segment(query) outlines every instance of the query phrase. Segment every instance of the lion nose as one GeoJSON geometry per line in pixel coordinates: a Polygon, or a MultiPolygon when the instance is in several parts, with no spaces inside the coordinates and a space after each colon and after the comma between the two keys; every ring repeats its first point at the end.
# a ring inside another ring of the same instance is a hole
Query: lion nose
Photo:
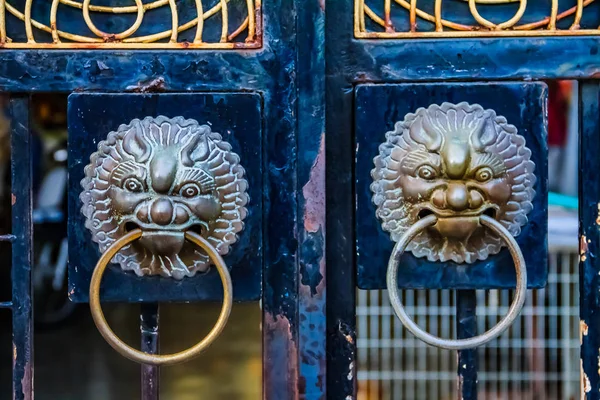
{"type": "Polygon", "coordinates": [[[154,201],[151,206],[150,211],[150,215],[154,223],[161,225],[166,225],[170,224],[173,218],[173,214],[174,208],[172,203],[169,199],[161,198],[154,201]]]}
{"type": "Polygon", "coordinates": [[[459,184],[453,183],[448,186],[446,193],[446,202],[449,207],[454,210],[459,211],[465,210],[468,206],[468,195],[466,186],[463,184],[459,184]]]}

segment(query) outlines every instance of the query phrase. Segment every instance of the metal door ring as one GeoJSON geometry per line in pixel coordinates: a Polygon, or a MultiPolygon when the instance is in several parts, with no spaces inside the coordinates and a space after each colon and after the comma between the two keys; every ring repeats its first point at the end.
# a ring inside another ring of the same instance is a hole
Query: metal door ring
{"type": "Polygon", "coordinates": [[[399,261],[408,244],[418,233],[438,222],[436,215],[429,215],[409,227],[399,239],[394,248],[388,264],[387,277],[387,283],[389,298],[395,313],[406,328],[421,340],[430,345],[450,350],[463,350],[478,347],[498,337],[509,327],[518,316],[525,302],[527,286],[527,275],[525,263],[522,253],[513,236],[495,219],[485,215],[480,215],[480,223],[496,232],[507,244],[515,264],[517,284],[513,301],[505,317],[491,329],[483,334],[471,338],[454,340],[437,337],[425,331],[414,322],[406,312],[400,298],[397,280],[399,261]]]}
{"type": "Polygon", "coordinates": [[[90,306],[93,319],[102,336],[113,348],[123,356],[138,363],[150,365],[170,365],[188,361],[199,355],[215,341],[224,328],[228,320],[232,306],[232,286],[230,274],[224,261],[217,251],[206,239],[194,232],[186,231],[185,238],[203,249],[214,263],[219,273],[224,289],[224,300],[218,320],[208,335],[193,347],[177,353],[165,355],[148,354],[133,348],[122,341],[110,328],[101,309],[100,298],[100,286],[103,275],[110,261],[119,250],[142,236],[142,230],[135,229],[115,241],[101,256],[94,270],[90,285],[90,306]]]}

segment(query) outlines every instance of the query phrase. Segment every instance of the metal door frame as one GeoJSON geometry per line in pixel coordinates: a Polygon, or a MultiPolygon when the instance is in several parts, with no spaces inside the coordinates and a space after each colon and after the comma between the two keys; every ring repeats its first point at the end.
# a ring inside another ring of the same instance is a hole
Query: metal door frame
{"type": "MultiPolygon", "coordinates": [[[[353,90],[355,85],[365,83],[396,83],[452,81],[477,82],[516,80],[575,79],[580,81],[580,254],[582,391],[588,400],[600,399],[600,372],[597,365],[600,345],[600,316],[598,310],[600,295],[599,265],[596,256],[600,238],[597,223],[600,185],[594,175],[600,166],[597,155],[600,144],[600,86],[595,79],[600,68],[600,58],[596,55],[600,41],[597,36],[561,36],[545,32],[545,38],[529,34],[514,38],[510,32],[502,37],[483,37],[473,32],[451,38],[436,38],[437,32],[426,37],[400,33],[356,33],[354,0],[327,2],[326,29],[326,92],[327,96],[326,143],[326,157],[330,161],[326,172],[328,245],[327,260],[328,301],[327,306],[327,385],[330,398],[357,398],[356,327],[356,278],[353,270],[355,263],[355,209],[352,170],[355,155],[353,136],[353,90]]],[[[458,351],[457,377],[460,399],[473,400],[477,398],[477,350],[458,351]]],[[[459,338],[472,336],[476,330],[476,299],[474,291],[462,290],[457,293],[457,330],[459,338]]],[[[389,2],[386,2],[386,21],[389,21],[389,2]]]]}
{"type": "MultiPolygon", "coordinates": [[[[320,2],[279,1],[262,3],[263,37],[261,49],[243,48],[186,50],[184,45],[176,49],[138,50],[90,50],[90,46],[80,50],[43,49],[0,48],[0,90],[11,94],[12,136],[13,217],[12,234],[0,236],[0,240],[12,242],[13,252],[13,300],[0,305],[13,310],[13,399],[33,399],[33,338],[31,274],[32,246],[31,152],[29,138],[29,93],[86,91],[123,92],[265,91],[265,146],[270,158],[265,165],[265,211],[264,224],[265,234],[262,307],[263,311],[263,398],[270,399],[304,398],[323,399],[326,392],[325,365],[325,232],[324,75],[325,67],[323,41],[324,10],[320,2]],[[219,71],[238,69],[239,73],[230,79],[219,71]]],[[[143,349],[156,351],[156,309],[152,304],[142,308],[143,349]]],[[[143,368],[142,384],[153,389],[144,391],[143,398],[152,400],[158,396],[157,382],[158,368],[143,368]]]]}

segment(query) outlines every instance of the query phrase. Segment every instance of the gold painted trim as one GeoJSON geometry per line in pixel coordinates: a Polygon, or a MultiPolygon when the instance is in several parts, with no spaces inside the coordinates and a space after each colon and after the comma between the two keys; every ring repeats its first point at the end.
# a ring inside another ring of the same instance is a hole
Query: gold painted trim
{"type": "Polygon", "coordinates": [[[396,31],[392,23],[394,9],[388,5],[388,0],[384,2],[383,15],[379,15],[370,8],[365,0],[355,0],[355,19],[354,35],[356,39],[374,39],[441,38],[486,37],[581,36],[595,36],[600,35],[600,29],[581,28],[581,22],[585,8],[596,0],[578,0],[576,5],[559,13],[559,0],[553,0],[548,11],[548,16],[538,21],[530,22],[518,25],[519,21],[526,15],[528,0],[461,0],[468,3],[470,14],[475,21],[476,25],[466,25],[457,23],[447,19],[442,19],[443,0],[436,0],[434,4],[433,15],[419,8],[417,0],[393,0],[396,4],[407,11],[409,25],[402,31],[396,31]],[[477,5],[488,5],[514,3],[519,2],[519,7],[511,18],[503,22],[495,23],[481,16],[478,11],[477,5]],[[556,29],[557,22],[571,16],[574,21],[568,29],[556,29]],[[435,25],[434,31],[419,31],[419,20],[424,20],[435,25]],[[368,17],[371,22],[380,27],[381,31],[376,28],[367,30],[364,19],[368,17]]]}
{"type": "Polygon", "coordinates": [[[118,7],[95,6],[88,0],[81,2],[70,0],[52,0],[47,24],[31,17],[32,9],[39,0],[27,0],[23,10],[19,10],[8,2],[11,0],[0,0],[0,48],[17,49],[177,49],[254,49],[262,47],[262,16],[260,0],[244,0],[248,14],[239,26],[231,27],[230,23],[227,3],[232,0],[221,0],[207,11],[203,9],[202,0],[195,0],[196,17],[189,21],[180,24],[176,0],[158,0],[145,4],[140,0],[135,0],[135,6],[118,7]],[[143,36],[134,36],[135,32],[143,25],[145,12],[167,5],[171,10],[171,29],[143,36]],[[106,33],[94,26],[92,13],[127,14],[137,14],[134,24],[123,33],[106,33]],[[59,30],[58,9],[61,5],[81,10],[84,22],[93,34],[89,36],[59,30]],[[219,42],[205,42],[202,38],[204,31],[204,21],[220,13],[222,25],[219,42]],[[11,15],[22,21],[26,32],[27,41],[16,42],[10,38],[10,32],[6,31],[6,15],[11,15]],[[190,29],[196,29],[193,42],[178,41],[178,34],[190,29]],[[52,42],[40,43],[35,40],[35,30],[49,33],[52,37],[52,42]],[[243,41],[233,41],[245,32],[248,33],[243,41]]]}

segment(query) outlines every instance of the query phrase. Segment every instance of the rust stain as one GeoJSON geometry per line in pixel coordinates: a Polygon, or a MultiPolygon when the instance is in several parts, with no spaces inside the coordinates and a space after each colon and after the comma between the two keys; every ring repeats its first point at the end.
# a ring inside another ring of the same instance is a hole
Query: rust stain
{"type": "Polygon", "coordinates": [[[298,356],[297,345],[294,339],[290,323],[288,319],[282,316],[275,316],[269,312],[264,312],[264,332],[265,332],[263,353],[264,367],[264,371],[271,371],[273,374],[265,373],[264,378],[265,398],[281,398],[283,389],[287,395],[286,399],[294,400],[298,400],[298,356]],[[282,376],[282,368],[286,368],[285,377],[286,375],[285,389],[281,387],[281,382],[277,381],[272,377],[282,376]],[[277,361],[286,361],[285,365],[277,361]]]}
{"type": "Polygon", "coordinates": [[[304,229],[308,232],[315,233],[324,228],[325,224],[325,137],[322,133],[319,151],[311,170],[309,180],[302,190],[305,199],[304,224],[304,229]]]}
{"type": "Polygon", "coordinates": [[[16,197],[15,195],[11,193],[11,205],[15,206],[14,205],[16,204],[16,197]]]}
{"type": "Polygon", "coordinates": [[[597,215],[596,224],[599,225],[600,225],[600,203],[598,203],[597,206],[597,215]]]}

